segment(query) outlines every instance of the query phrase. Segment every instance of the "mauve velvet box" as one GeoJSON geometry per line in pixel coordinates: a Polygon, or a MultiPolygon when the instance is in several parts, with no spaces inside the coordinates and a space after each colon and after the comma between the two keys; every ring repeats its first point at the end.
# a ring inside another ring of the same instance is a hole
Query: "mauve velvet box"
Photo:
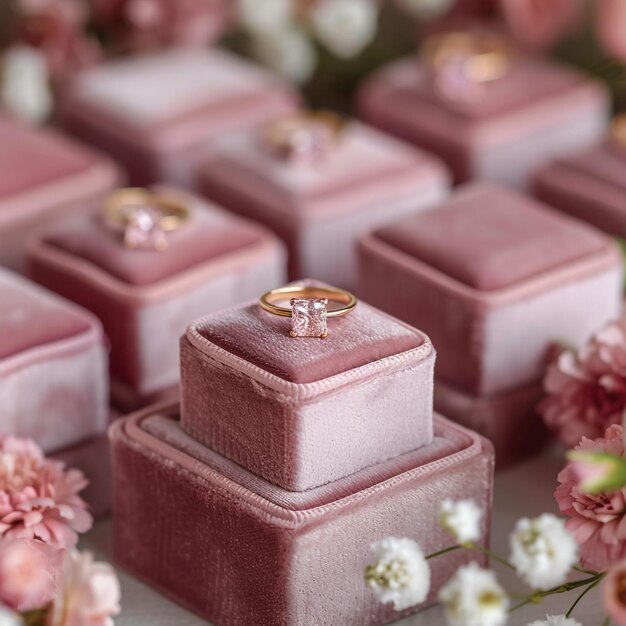
{"type": "Polygon", "coordinates": [[[187,187],[195,185],[197,166],[207,157],[215,137],[231,130],[260,122],[292,109],[299,100],[296,92],[267,71],[223,50],[213,49],[175,49],[164,52],[111,62],[87,70],[72,80],[62,92],[59,105],[61,121],[67,129],[110,154],[126,168],[133,184],[143,185],[159,181],[167,181],[187,187]]]}
{"type": "Polygon", "coordinates": [[[34,128],[0,115],[0,264],[19,271],[24,270],[24,251],[27,238],[46,227],[61,216],[81,212],[88,202],[99,198],[119,184],[120,175],[117,169],[109,159],[53,130],[45,128],[34,128]]]}
{"type": "MultiPolygon", "coordinates": [[[[399,613],[377,601],[363,581],[363,570],[370,560],[370,544],[389,535],[416,539],[427,553],[450,546],[450,538],[436,523],[442,498],[473,498],[484,512],[482,541],[487,543],[492,492],[493,454],[490,444],[477,435],[438,417],[435,421],[435,437],[431,445],[305,493],[291,493],[269,483],[193,440],[178,426],[175,408],[153,408],[116,422],[111,430],[114,470],[115,549],[119,563],[163,593],[217,625],[298,626],[308,624],[371,626],[387,623],[434,603],[438,590],[461,564],[477,557],[461,550],[432,561],[432,587],[430,596],[422,606],[399,613]]],[[[318,463],[325,462],[325,450],[320,450],[318,463]]]]}
{"type": "Polygon", "coordinates": [[[256,302],[226,310],[194,322],[181,341],[181,427],[195,439],[276,485],[294,491],[303,491],[324,484],[430,443],[432,436],[432,394],[435,353],[430,341],[423,333],[363,303],[347,316],[329,320],[329,336],[325,339],[294,339],[289,336],[289,320],[266,313],[256,302]]]}
{"type": "Polygon", "coordinates": [[[108,389],[107,360],[102,330],[99,322],[88,313],[22,278],[5,270],[0,270],[0,431],[16,436],[33,438],[46,452],[55,451],[90,438],[105,431],[108,424],[108,389]]]}
{"type": "Polygon", "coordinates": [[[473,101],[446,101],[435,92],[425,67],[415,57],[396,62],[382,69],[366,82],[359,95],[359,108],[365,120],[440,156],[452,170],[456,183],[478,178],[524,188],[528,186],[532,172],[543,162],[553,157],[593,143],[605,133],[609,104],[606,88],[568,68],[529,58],[519,58],[506,76],[485,86],[484,96],[473,101]]]}
{"type": "Polygon", "coordinates": [[[311,276],[350,289],[354,287],[356,276],[355,244],[358,237],[369,230],[441,200],[448,191],[448,175],[441,163],[431,156],[361,123],[351,121],[346,124],[335,147],[326,159],[315,165],[294,165],[273,154],[260,140],[261,129],[248,129],[228,136],[216,143],[213,158],[201,171],[201,187],[207,195],[236,212],[267,225],[286,242],[289,252],[289,273],[291,280],[311,276]]]}
{"type": "Polygon", "coordinates": [[[181,198],[190,207],[190,220],[168,236],[169,248],[163,252],[125,248],[119,234],[107,228],[100,215],[91,215],[62,224],[33,243],[30,249],[31,274],[38,282],[91,310],[100,318],[110,342],[113,401],[121,409],[133,409],[150,401],[179,383],[179,338],[189,323],[204,314],[246,300],[282,283],[285,272],[285,253],[279,241],[262,227],[227,213],[223,210],[186,192],[159,185],[152,189],[181,198]]]}
{"type": "Polygon", "coordinates": [[[556,160],[539,170],[535,179],[535,193],[542,200],[558,209],[592,224],[612,235],[626,239],[626,147],[619,147],[608,140],[595,146],[556,160]]]}

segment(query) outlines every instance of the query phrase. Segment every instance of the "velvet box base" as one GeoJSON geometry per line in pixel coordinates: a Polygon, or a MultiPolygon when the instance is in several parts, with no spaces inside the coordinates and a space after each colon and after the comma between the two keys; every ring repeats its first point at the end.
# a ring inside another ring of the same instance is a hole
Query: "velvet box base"
{"type": "Polygon", "coordinates": [[[432,395],[435,352],[427,335],[361,302],[351,314],[330,320],[328,338],[290,338],[288,319],[266,313],[256,302],[214,313],[191,324],[181,342],[181,426],[198,441],[278,486],[294,491],[305,491],[429,444],[432,438],[432,395]]]}
{"type": "Polygon", "coordinates": [[[441,157],[453,173],[457,183],[475,179],[484,179],[520,188],[527,187],[536,168],[548,159],[595,143],[605,132],[609,107],[608,93],[602,85],[568,68],[532,58],[519,58],[506,76],[487,85],[483,96],[470,101],[448,100],[440,96],[433,87],[425,67],[414,58],[401,60],[384,67],[365,82],[359,96],[359,108],[365,120],[441,157]]]}
{"type": "Polygon", "coordinates": [[[484,512],[482,541],[488,542],[493,472],[493,452],[490,444],[479,436],[441,418],[436,418],[436,437],[429,446],[325,486],[302,493],[292,493],[272,485],[191,439],[179,428],[176,407],[153,408],[118,421],[110,428],[114,468],[115,549],[119,563],[161,592],[219,626],[258,624],[265,626],[332,625],[370,626],[385,624],[432,604],[437,592],[459,565],[477,556],[460,551],[432,561],[432,589],[424,605],[400,613],[376,601],[363,582],[363,571],[370,558],[370,544],[387,536],[413,537],[427,553],[450,546],[451,540],[436,522],[442,498],[473,498],[484,512]]]}
{"type": "Polygon", "coordinates": [[[549,433],[536,409],[538,403],[544,394],[541,384],[530,385],[498,395],[489,397],[472,396],[440,380],[436,380],[434,398],[435,410],[460,424],[481,434],[491,441],[495,450],[497,467],[500,468],[524,459],[540,451],[550,440],[549,433]]]}

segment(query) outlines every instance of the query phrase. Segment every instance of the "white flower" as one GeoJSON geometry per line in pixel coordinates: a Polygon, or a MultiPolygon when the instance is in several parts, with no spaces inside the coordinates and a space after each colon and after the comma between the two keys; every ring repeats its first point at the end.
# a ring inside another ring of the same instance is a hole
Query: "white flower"
{"type": "Polygon", "coordinates": [[[2,82],[0,99],[7,109],[17,116],[32,122],[42,122],[50,115],[52,108],[52,99],[46,62],[43,56],[33,48],[21,46],[15,46],[7,51],[4,57],[2,72],[2,82]]]}
{"type": "Polygon", "coordinates": [[[405,10],[418,19],[427,21],[434,20],[442,16],[450,10],[454,4],[456,0],[398,0],[399,5],[405,10]]]}
{"type": "Polygon", "coordinates": [[[472,500],[468,500],[453,501],[450,499],[445,499],[442,503],[439,514],[439,522],[442,528],[451,534],[457,542],[461,544],[478,541],[481,537],[481,531],[482,511],[478,505],[472,500]]]}
{"type": "Polygon", "coordinates": [[[239,19],[243,27],[254,33],[267,34],[277,31],[286,27],[290,22],[293,12],[294,0],[238,0],[239,19]]]}
{"type": "Polygon", "coordinates": [[[0,606],[0,626],[19,626],[23,625],[23,622],[18,615],[4,606],[0,606]]]}
{"type": "Polygon", "coordinates": [[[564,583],[571,569],[578,560],[578,548],[575,538],[566,530],[564,521],[551,514],[544,514],[534,519],[523,518],[519,520],[510,538],[511,552],[511,562],[515,567],[518,574],[528,585],[536,589],[545,590],[564,583]]]}
{"type": "Polygon", "coordinates": [[[583,626],[579,622],[573,619],[568,618],[563,615],[556,616],[547,616],[545,620],[532,622],[527,626],[583,626]]]}
{"type": "Polygon", "coordinates": [[[314,32],[321,42],[335,55],[342,58],[348,58],[357,55],[375,37],[378,18],[378,8],[373,0],[321,0],[312,8],[311,19],[314,32]]]}
{"type": "Polygon", "coordinates": [[[367,584],[381,602],[386,603],[392,603],[395,609],[399,611],[420,604],[425,601],[430,589],[430,568],[419,545],[411,539],[388,537],[372,545],[372,554],[375,562],[367,567],[365,573],[365,579],[367,584]]]}
{"type": "Polygon", "coordinates": [[[260,36],[255,40],[253,50],[259,61],[271,68],[289,80],[298,83],[305,83],[312,75],[317,64],[316,52],[309,38],[300,30],[294,27],[288,27],[267,36],[260,36]]]}
{"type": "Polygon", "coordinates": [[[439,599],[443,606],[446,617],[450,626],[502,626],[506,623],[508,615],[509,601],[504,591],[497,581],[494,572],[481,568],[475,563],[459,568],[454,577],[440,590],[439,599]]]}

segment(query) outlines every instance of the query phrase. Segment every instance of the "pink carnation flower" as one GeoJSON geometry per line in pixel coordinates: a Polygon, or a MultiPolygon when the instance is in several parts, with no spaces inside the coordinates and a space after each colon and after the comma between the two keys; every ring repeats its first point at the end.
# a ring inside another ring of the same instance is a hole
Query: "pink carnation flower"
{"type": "Polygon", "coordinates": [[[227,12],[225,0],[92,0],[96,20],[111,30],[110,34],[124,48],[141,51],[172,46],[204,46],[218,37],[224,30],[227,12]]]}
{"type": "Polygon", "coordinates": [[[543,384],[548,396],[539,406],[547,425],[556,432],[562,442],[569,447],[576,445],[583,437],[594,438],[602,436],[609,425],[620,423],[626,406],[626,318],[621,318],[607,326],[593,337],[589,343],[576,353],[565,350],[549,368],[543,384]]]}
{"type": "Polygon", "coordinates": [[[79,0],[18,0],[18,17],[17,32],[20,42],[38,49],[44,56],[47,62],[49,71],[52,76],[58,77],[92,64],[100,58],[100,50],[97,42],[86,34],[87,15],[84,4],[79,0]]]}
{"type": "Polygon", "coordinates": [[[520,43],[533,48],[546,48],[556,43],[561,37],[570,32],[580,23],[581,15],[581,0],[499,0],[502,13],[507,24],[513,35],[520,43]]]}
{"type": "MultiPolygon", "coordinates": [[[[569,518],[566,523],[566,527],[575,537],[580,547],[581,561],[585,567],[595,570],[602,571],[618,560],[626,558],[626,488],[606,493],[591,495],[583,492],[579,486],[579,476],[574,465],[568,464],[558,475],[559,486],[556,490],[555,497],[561,512],[569,518]]],[[[575,450],[600,451],[622,456],[624,454],[623,429],[621,425],[613,425],[608,428],[604,437],[593,440],[584,438],[575,450]]]]}
{"type": "Polygon", "coordinates": [[[5,606],[18,611],[28,611],[40,609],[48,605],[56,595],[62,577],[65,552],[36,540],[18,539],[1,539],[0,544],[0,600],[5,606]]]}
{"type": "Polygon", "coordinates": [[[94,562],[91,554],[87,552],[83,553],[74,550],[67,555],[64,582],[54,602],[46,621],[46,626],[113,626],[112,616],[120,613],[120,585],[114,570],[109,564],[101,562],[94,562]]]}
{"type": "Polygon", "coordinates": [[[78,494],[88,484],[82,472],[74,469],[67,470],[63,463],[46,459],[38,446],[30,440],[3,436],[0,440],[0,537],[37,539],[56,547],[65,548],[76,546],[78,538],[77,533],[88,531],[93,523],[85,502],[78,494]]]}

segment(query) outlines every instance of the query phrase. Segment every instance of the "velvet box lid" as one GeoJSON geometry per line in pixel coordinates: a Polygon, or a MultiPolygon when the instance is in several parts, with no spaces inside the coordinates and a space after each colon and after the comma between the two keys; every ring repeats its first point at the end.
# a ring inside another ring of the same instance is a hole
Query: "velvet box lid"
{"type": "Polygon", "coordinates": [[[0,270],[0,431],[17,436],[33,437],[46,451],[53,451],[103,432],[107,426],[108,408],[108,381],[103,333],[99,322],[88,313],[23,279],[4,270],[0,270]]]}
{"type": "Polygon", "coordinates": [[[24,239],[36,229],[80,205],[103,194],[114,187],[119,181],[119,172],[109,159],[51,129],[45,128],[33,128],[0,114],[0,259],[13,267],[21,268],[21,250],[16,249],[24,244],[24,239]]]}
{"type": "Polygon", "coordinates": [[[294,491],[301,491],[332,481],[429,443],[432,438],[432,381],[435,353],[429,339],[422,333],[361,302],[349,316],[329,320],[329,336],[325,339],[294,339],[289,336],[289,320],[268,314],[256,303],[231,308],[201,319],[191,325],[181,342],[181,424],[186,431],[199,441],[273,483],[294,491]]]}
{"type": "Polygon", "coordinates": [[[29,257],[32,275],[38,282],[91,310],[101,319],[111,344],[111,369],[115,399],[125,407],[132,408],[177,383],[179,378],[178,351],[179,337],[192,320],[207,312],[231,305],[256,295],[259,290],[273,288],[284,279],[284,251],[273,235],[258,225],[229,214],[220,208],[189,193],[160,184],[151,188],[154,192],[177,198],[189,208],[190,218],[181,228],[167,234],[168,249],[162,252],[124,247],[122,233],[107,227],[100,214],[87,215],[61,224],[33,242],[29,257]]]}
{"type": "Polygon", "coordinates": [[[435,91],[427,68],[416,58],[404,59],[383,68],[367,81],[359,96],[359,104],[365,119],[441,156],[453,172],[457,183],[478,177],[518,186],[526,186],[526,177],[541,161],[593,142],[605,131],[609,105],[608,93],[601,84],[568,67],[529,57],[518,56],[509,72],[503,77],[485,85],[481,97],[473,99],[446,99],[435,91]]]}
{"type": "Polygon", "coordinates": [[[561,341],[577,347],[606,322],[620,314],[621,304],[622,258],[616,246],[603,233],[559,213],[522,194],[490,183],[474,183],[459,190],[449,201],[431,210],[406,218],[360,239],[360,293],[364,299],[426,331],[438,349],[438,376],[457,389],[476,396],[504,393],[540,380],[551,343],[561,341]]]}
{"type": "Polygon", "coordinates": [[[189,437],[177,422],[177,407],[154,407],[119,421],[110,430],[114,458],[115,550],[123,565],[161,591],[216,624],[231,626],[238,624],[290,625],[305,624],[384,624],[435,602],[437,590],[461,564],[474,557],[462,550],[433,561],[431,592],[425,605],[401,612],[377,601],[362,581],[371,543],[388,535],[416,539],[427,553],[448,546],[449,538],[436,522],[441,497],[473,498],[484,513],[480,541],[488,541],[494,452],[484,439],[437,416],[435,420],[435,437],[430,445],[304,493],[295,493],[275,486],[189,437]],[[171,532],[184,513],[185,532],[171,532]],[[169,494],[170,506],[162,507],[162,495],[169,494]]]}
{"type": "Polygon", "coordinates": [[[626,238],[626,148],[617,146],[611,139],[594,146],[570,155],[555,160],[538,171],[535,180],[535,191],[541,199],[559,209],[591,224],[613,235],[626,238]]]}
{"type": "Polygon", "coordinates": [[[203,168],[201,175],[206,193],[238,213],[266,224],[286,242],[290,253],[290,277],[296,279],[308,275],[350,288],[355,279],[354,245],[357,237],[364,232],[441,199],[447,191],[448,176],[444,167],[435,157],[357,121],[350,120],[345,123],[335,146],[321,163],[296,166],[276,155],[262,142],[260,129],[247,129],[224,137],[216,143],[211,161],[203,168]]]}
{"type": "Polygon", "coordinates": [[[200,142],[204,142],[235,127],[255,123],[280,110],[288,110],[297,100],[297,96],[273,74],[230,53],[215,49],[175,49],[161,53],[108,63],[97,68],[92,68],[77,76],[64,90],[61,104],[64,115],[83,120],[96,127],[103,127],[107,134],[117,135],[124,142],[157,152],[179,150],[200,142]]]}

